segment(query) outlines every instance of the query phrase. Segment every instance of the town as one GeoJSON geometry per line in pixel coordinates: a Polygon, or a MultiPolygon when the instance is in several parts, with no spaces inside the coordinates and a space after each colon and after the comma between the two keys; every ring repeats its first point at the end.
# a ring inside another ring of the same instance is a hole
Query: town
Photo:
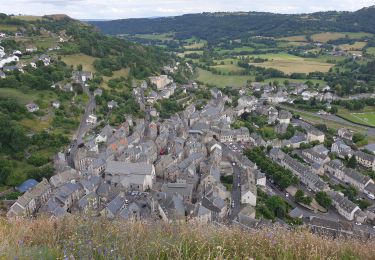
{"type": "MultiPolygon", "coordinates": [[[[9,209],[7,216],[11,218],[17,216],[32,217],[42,214],[60,217],[70,214],[80,214],[137,220],[158,219],[168,222],[178,221],[203,223],[234,224],[249,228],[272,224],[267,219],[275,220],[283,225],[309,225],[313,230],[351,236],[373,237],[372,222],[375,218],[375,184],[371,178],[359,171],[375,171],[374,144],[359,150],[353,142],[354,131],[343,128],[334,133],[313,125],[278,105],[294,101],[293,97],[299,95],[304,99],[310,99],[306,84],[291,84],[287,86],[278,86],[256,83],[235,93],[226,94],[216,88],[207,89],[209,96],[204,103],[192,98],[201,87],[195,82],[184,85],[177,85],[173,79],[173,68],[165,67],[169,75],[153,76],[135,86],[131,92],[145,113],[145,118],[136,118],[130,115],[124,115],[123,122],[117,128],[99,121],[94,110],[86,111],[77,136],[68,149],[56,155],[54,161],[55,174],[49,179],[44,179],[40,182],[31,179],[16,188],[22,194],[9,209]],[[176,91],[187,93],[187,98],[183,99],[182,109],[168,118],[161,118],[154,106],[156,101],[171,98],[176,91]],[[260,131],[265,125],[279,136],[271,140],[260,131]],[[258,98],[247,93],[261,93],[258,98]],[[332,141],[327,143],[327,134],[332,141]],[[295,89],[289,92],[286,88],[295,89]]],[[[91,72],[73,71],[72,83],[88,87],[93,76],[91,72]]],[[[333,96],[327,85],[324,92],[315,94],[325,99],[333,96]]],[[[115,110],[119,103],[112,100],[106,104],[110,111],[115,110]]],[[[27,109],[31,114],[39,109],[36,104],[26,104],[27,109]]],[[[102,91],[99,87],[89,95],[100,98],[102,91]]],[[[56,84],[51,87],[67,88],[72,92],[72,84],[61,86],[56,84]]],[[[50,61],[44,54],[41,59],[47,67],[50,61]]],[[[58,109],[58,103],[51,104],[58,109]]],[[[175,69],[181,64],[175,63],[175,69]]]]}

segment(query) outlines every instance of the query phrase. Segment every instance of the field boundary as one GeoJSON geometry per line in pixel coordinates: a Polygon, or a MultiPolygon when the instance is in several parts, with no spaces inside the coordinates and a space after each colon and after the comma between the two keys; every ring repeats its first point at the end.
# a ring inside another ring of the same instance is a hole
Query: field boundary
{"type": "MultiPolygon", "coordinates": [[[[338,117],[351,123],[361,126],[375,129],[375,126],[362,123],[354,122],[354,121],[347,118],[339,114],[334,114],[338,117]]],[[[363,121],[362,119],[361,121],[363,121]]]]}

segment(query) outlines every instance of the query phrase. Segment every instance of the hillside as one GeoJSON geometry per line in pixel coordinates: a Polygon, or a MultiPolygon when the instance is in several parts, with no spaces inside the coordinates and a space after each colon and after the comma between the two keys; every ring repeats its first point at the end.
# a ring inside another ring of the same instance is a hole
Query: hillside
{"type": "Polygon", "coordinates": [[[282,228],[272,227],[256,231],[244,230],[232,227],[185,225],[158,223],[128,222],[116,220],[110,221],[103,219],[93,220],[82,218],[49,219],[42,218],[34,220],[15,220],[11,222],[0,219],[0,258],[9,259],[117,259],[125,257],[132,259],[307,259],[372,259],[375,253],[373,241],[363,241],[352,239],[332,239],[312,234],[305,230],[287,230],[282,228]]]}
{"type": "Polygon", "coordinates": [[[108,21],[95,21],[90,23],[101,29],[104,33],[113,35],[120,34],[143,34],[175,32],[178,39],[185,39],[195,36],[201,39],[212,41],[216,41],[224,37],[231,38],[240,38],[246,35],[251,36],[261,35],[264,36],[284,36],[314,33],[316,32],[339,31],[359,32],[362,31],[371,33],[375,32],[375,7],[370,7],[359,10],[355,12],[323,12],[308,14],[292,15],[255,12],[227,13],[214,13],[188,14],[180,16],[148,19],[128,19],[108,21]]]}
{"type": "MultiPolygon", "coordinates": [[[[0,192],[14,186],[18,185],[29,178],[40,180],[53,174],[52,160],[57,153],[66,149],[80,125],[80,121],[90,97],[86,85],[74,84],[72,77],[74,71],[84,70],[94,75],[89,87],[94,90],[99,87],[106,88],[111,79],[123,77],[122,81],[142,78],[159,73],[160,68],[170,57],[157,49],[144,46],[104,35],[92,26],[72,19],[65,15],[51,15],[42,17],[34,16],[8,16],[0,13],[0,46],[4,48],[0,57],[2,62],[9,58],[14,60],[2,64],[0,71],[0,192]],[[34,104],[38,106],[37,111],[28,111],[25,105],[29,104],[34,104]]],[[[123,95],[124,89],[118,89],[113,94],[105,93],[106,98],[117,98],[125,100],[132,111],[136,110],[128,95],[124,99],[123,95]]]]}

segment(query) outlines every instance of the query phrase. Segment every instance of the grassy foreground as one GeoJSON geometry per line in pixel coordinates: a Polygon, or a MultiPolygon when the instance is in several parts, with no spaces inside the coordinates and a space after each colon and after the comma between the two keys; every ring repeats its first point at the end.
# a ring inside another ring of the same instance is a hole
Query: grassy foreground
{"type": "Polygon", "coordinates": [[[109,221],[102,219],[91,220],[83,218],[72,217],[59,220],[44,218],[33,220],[10,220],[0,219],[0,259],[124,259],[124,257],[132,259],[369,259],[375,256],[375,242],[365,242],[357,240],[331,239],[314,235],[305,230],[289,231],[278,227],[256,231],[242,230],[236,228],[216,227],[207,225],[199,226],[176,225],[160,223],[109,221]]]}

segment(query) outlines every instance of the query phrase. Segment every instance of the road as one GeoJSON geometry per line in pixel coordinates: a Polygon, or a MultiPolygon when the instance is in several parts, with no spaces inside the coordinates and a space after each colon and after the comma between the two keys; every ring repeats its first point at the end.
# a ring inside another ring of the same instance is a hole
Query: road
{"type": "Polygon", "coordinates": [[[80,124],[78,129],[77,130],[75,136],[74,134],[75,139],[71,144],[71,149],[70,154],[66,157],[68,165],[73,168],[74,168],[74,157],[77,151],[78,145],[82,143],[83,142],[83,138],[84,136],[90,128],[89,124],[86,121],[89,115],[93,113],[96,107],[95,97],[93,95],[89,90],[87,86],[84,86],[83,89],[85,93],[89,96],[89,101],[86,105],[84,115],[82,116],[80,124]]]}
{"type": "Polygon", "coordinates": [[[339,124],[345,127],[353,129],[353,130],[358,129],[362,131],[369,136],[374,137],[375,137],[375,128],[368,127],[356,124],[343,119],[335,115],[320,115],[316,113],[311,112],[299,109],[293,108],[289,106],[278,104],[278,106],[284,109],[295,112],[308,115],[314,117],[321,119],[321,123],[327,123],[327,121],[335,124],[339,124]]]}
{"type": "MultiPolygon", "coordinates": [[[[271,191],[275,194],[272,195],[277,195],[281,197],[289,203],[293,208],[296,208],[300,209],[303,213],[304,217],[316,216],[321,218],[336,221],[343,221],[346,220],[333,209],[329,210],[327,213],[315,212],[305,208],[298,204],[294,201],[293,197],[289,196],[286,196],[286,192],[280,190],[268,180],[267,181],[267,188],[273,190],[271,191]]],[[[304,192],[307,193],[307,191],[304,192]]]]}
{"type": "Polygon", "coordinates": [[[233,171],[233,179],[231,197],[231,203],[229,215],[229,221],[231,222],[237,218],[239,212],[242,208],[241,201],[241,188],[239,185],[241,182],[241,173],[242,171],[239,166],[235,165],[234,166],[232,161],[226,156],[230,152],[232,152],[229,147],[225,144],[222,143],[222,147],[223,159],[224,161],[224,159],[232,163],[233,171]],[[234,205],[234,207],[231,206],[234,205]]]}

